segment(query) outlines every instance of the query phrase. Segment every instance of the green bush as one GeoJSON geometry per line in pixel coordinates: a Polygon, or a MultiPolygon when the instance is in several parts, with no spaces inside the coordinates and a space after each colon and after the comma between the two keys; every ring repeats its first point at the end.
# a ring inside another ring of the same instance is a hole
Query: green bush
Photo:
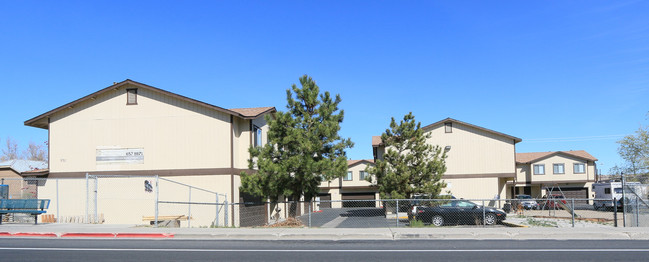
{"type": "Polygon", "coordinates": [[[411,220],[410,221],[409,226],[412,227],[424,227],[425,225],[423,221],[419,220],[413,220],[415,219],[411,220]]]}

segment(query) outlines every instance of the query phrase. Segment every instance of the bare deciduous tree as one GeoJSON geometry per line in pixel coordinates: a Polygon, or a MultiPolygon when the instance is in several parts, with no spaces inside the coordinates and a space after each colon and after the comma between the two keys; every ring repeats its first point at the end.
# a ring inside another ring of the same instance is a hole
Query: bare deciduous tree
{"type": "Polygon", "coordinates": [[[41,145],[37,144],[33,142],[30,142],[28,148],[23,152],[23,156],[25,159],[39,161],[47,161],[47,155],[46,147],[44,146],[47,142],[41,145]]]}
{"type": "Polygon", "coordinates": [[[0,156],[0,160],[6,161],[5,160],[19,159],[20,157],[18,153],[18,147],[16,141],[14,140],[10,137],[9,136],[6,140],[5,146],[6,147],[2,149],[2,156],[0,156]]]}

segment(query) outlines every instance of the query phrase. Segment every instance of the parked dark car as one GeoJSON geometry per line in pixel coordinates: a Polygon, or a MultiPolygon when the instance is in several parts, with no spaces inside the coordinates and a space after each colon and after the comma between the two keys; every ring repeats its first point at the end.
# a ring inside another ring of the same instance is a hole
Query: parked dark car
{"type": "Polygon", "coordinates": [[[408,211],[408,219],[411,220],[413,219],[418,210],[424,207],[430,206],[435,203],[442,201],[445,199],[456,199],[456,197],[452,195],[444,194],[439,195],[433,199],[428,195],[415,195],[410,202],[410,205],[408,211]]]}
{"type": "Polygon", "coordinates": [[[617,208],[619,212],[623,212],[625,204],[626,206],[626,212],[630,212],[633,211],[633,210],[637,204],[637,199],[633,199],[627,197],[624,202],[623,199],[621,199],[617,200],[617,208]]]}
{"type": "Polygon", "coordinates": [[[483,207],[467,200],[450,200],[448,201],[436,206],[419,208],[414,218],[423,222],[432,224],[436,226],[440,226],[450,224],[481,224],[492,225],[499,223],[506,219],[506,214],[504,211],[490,207],[485,207],[483,213],[483,207]]]}

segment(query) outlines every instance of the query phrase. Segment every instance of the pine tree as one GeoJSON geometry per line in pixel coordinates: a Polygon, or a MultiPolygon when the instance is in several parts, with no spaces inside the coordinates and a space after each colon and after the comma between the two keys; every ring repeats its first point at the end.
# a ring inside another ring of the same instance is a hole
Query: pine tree
{"type": "MultiPolygon", "coordinates": [[[[274,117],[266,116],[269,127],[268,143],[262,147],[251,147],[249,151],[251,155],[248,168],[257,170],[251,174],[241,173],[242,185],[240,190],[249,194],[264,197],[276,202],[283,197],[288,197],[292,200],[297,201],[303,196],[306,201],[312,199],[318,194],[320,182],[344,176],[347,169],[347,162],[345,150],[354,146],[350,139],[344,139],[339,136],[340,124],[343,120],[344,111],[337,108],[342,99],[337,94],[333,100],[329,92],[320,93],[319,88],[310,76],[305,75],[300,78],[301,89],[294,84],[287,92],[287,112],[278,111],[274,117]]],[[[295,213],[294,207],[289,213],[293,217],[295,213]]]]}
{"type": "Polygon", "coordinates": [[[409,112],[398,125],[393,117],[391,120],[390,127],[382,134],[381,138],[386,151],[382,159],[377,159],[375,166],[368,168],[368,172],[376,177],[378,187],[382,199],[409,199],[415,194],[425,194],[435,199],[446,185],[441,179],[446,170],[445,161],[446,155],[439,146],[433,146],[425,142],[431,136],[421,128],[421,123],[415,121],[413,114],[409,112]]]}

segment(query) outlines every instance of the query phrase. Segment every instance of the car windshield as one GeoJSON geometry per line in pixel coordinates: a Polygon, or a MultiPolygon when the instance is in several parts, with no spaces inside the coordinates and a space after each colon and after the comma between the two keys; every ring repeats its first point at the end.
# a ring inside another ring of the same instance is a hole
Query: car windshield
{"type": "Polygon", "coordinates": [[[620,194],[622,193],[622,188],[615,188],[614,191],[615,193],[620,194]]]}

